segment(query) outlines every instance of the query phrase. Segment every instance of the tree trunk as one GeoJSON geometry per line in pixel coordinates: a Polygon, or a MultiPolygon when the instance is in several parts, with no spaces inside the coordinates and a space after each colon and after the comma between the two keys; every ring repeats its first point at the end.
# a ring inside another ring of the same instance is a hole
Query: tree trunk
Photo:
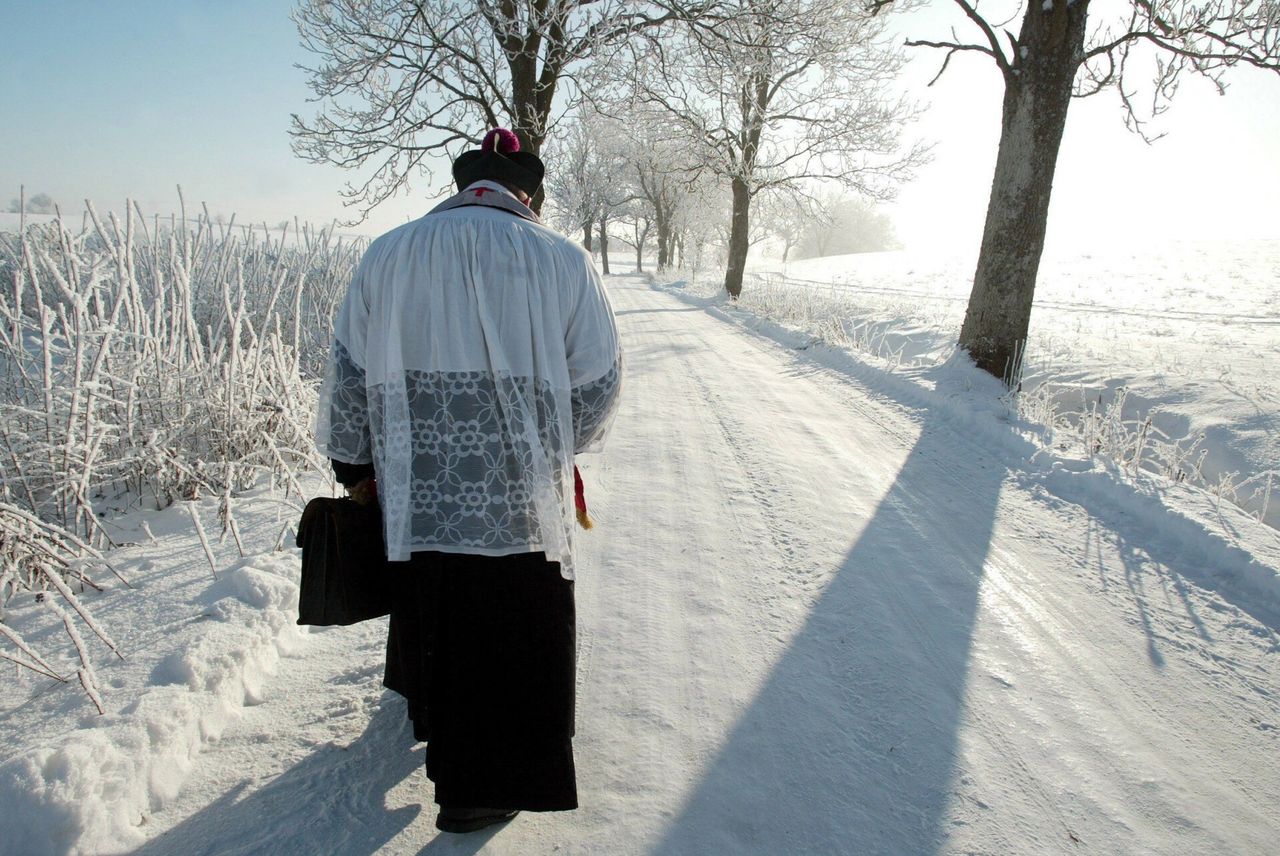
{"type": "Polygon", "coordinates": [[[607,218],[602,216],[599,220],[598,227],[599,241],[602,265],[602,272],[606,275],[610,274],[608,251],[607,218]]]}
{"type": "Polygon", "coordinates": [[[647,230],[642,234],[637,226],[635,231],[636,241],[636,267],[637,273],[642,273],[643,269],[642,256],[643,248],[647,234],[647,230]]]}
{"type": "Polygon", "coordinates": [[[1075,75],[1081,59],[1088,2],[1084,0],[1069,3],[1058,0],[1046,12],[1042,3],[1030,2],[1023,20],[1014,67],[1006,71],[1001,136],[978,263],[959,342],[981,369],[1013,383],[1028,334],[1035,283],[1044,244],[1052,183],[1075,75]]]}
{"type": "Polygon", "coordinates": [[[673,211],[674,205],[667,204],[662,198],[654,202],[655,217],[654,224],[656,231],[657,250],[658,254],[657,265],[659,272],[675,265],[675,239],[673,227],[673,211]]]}
{"type": "Polygon", "coordinates": [[[733,196],[728,254],[725,282],[725,289],[732,299],[736,300],[740,296],[749,246],[749,217],[751,197],[746,182],[739,178],[733,178],[732,183],[732,192],[733,196]]]}
{"type": "MultiPolygon", "coordinates": [[[[541,126],[542,117],[538,117],[532,93],[534,82],[532,65],[521,62],[512,64],[512,84],[515,94],[515,113],[512,130],[517,135],[521,150],[538,154],[542,143],[542,137],[534,132],[534,128],[541,126]]],[[[540,214],[546,195],[544,186],[540,185],[530,199],[529,206],[534,213],[540,214]]]]}
{"type": "Polygon", "coordinates": [[[818,257],[826,257],[829,253],[831,243],[834,237],[836,227],[834,223],[830,225],[825,225],[820,228],[815,237],[816,249],[818,257]]]}
{"type": "Polygon", "coordinates": [[[583,246],[588,253],[592,253],[592,228],[593,224],[590,219],[583,224],[583,246]]]}
{"type": "MultiPolygon", "coordinates": [[[[544,62],[540,72],[537,67],[543,35],[535,29],[518,32],[514,29],[504,31],[494,30],[506,57],[511,76],[512,112],[512,128],[521,143],[521,150],[538,155],[545,138],[547,123],[561,65],[544,62]]],[[[529,206],[536,213],[540,214],[546,197],[545,188],[540,185],[530,199],[529,206]]],[[[513,13],[503,12],[513,26],[518,23],[513,13]]]]}

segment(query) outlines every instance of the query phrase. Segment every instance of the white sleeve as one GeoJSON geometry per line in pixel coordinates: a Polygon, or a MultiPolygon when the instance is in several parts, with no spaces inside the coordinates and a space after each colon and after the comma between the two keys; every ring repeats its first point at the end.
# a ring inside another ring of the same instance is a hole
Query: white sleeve
{"type": "Polygon", "coordinates": [[[585,279],[569,318],[566,331],[566,353],[568,357],[575,453],[599,451],[615,415],[620,397],[622,377],[622,354],[613,312],[600,278],[589,258],[584,256],[585,279]]]}
{"type": "Polygon", "coordinates": [[[565,324],[565,343],[570,387],[575,388],[600,378],[616,366],[620,356],[620,345],[612,308],[599,275],[589,257],[582,252],[578,281],[574,283],[576,293],[565,324]]]}
{"type": "Polygon", "coordinates": [[[350,464],[372,463],[372,450],[365,364],[365,348],[369,318],[363,287],[363,260],[350,286],[343,304],[335,321],[330,358],[320,392],[315,428],[316,444],[319,451],[334,460],[350,464]]]}

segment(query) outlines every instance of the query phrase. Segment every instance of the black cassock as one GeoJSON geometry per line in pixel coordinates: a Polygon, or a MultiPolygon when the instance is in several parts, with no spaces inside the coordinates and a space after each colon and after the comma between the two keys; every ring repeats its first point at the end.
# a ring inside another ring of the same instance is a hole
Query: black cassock
{"type": "Polygon", "coordinates": [[[384,686],[406,697],[416,738],[427,741],[427,775],[435,783],[435,800],[440,806],[502,808],[543,811],[577,808],[573,753],[576,642],[573,583],[561,576],[559,563],[547,562],[543,553],[496,557],[421,551],[403,563],[395,563],[397,596],[391,615],[384,686]]]}

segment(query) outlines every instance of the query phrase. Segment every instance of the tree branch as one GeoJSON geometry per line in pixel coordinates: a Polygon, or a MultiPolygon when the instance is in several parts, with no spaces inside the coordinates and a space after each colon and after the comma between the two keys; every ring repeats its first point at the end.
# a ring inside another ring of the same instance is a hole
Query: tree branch
{"type": "Polygon", "coordinates": [[[925,47],[943,49],[948,49],[938,73],[929,82],[927,86],[931,87],[945,72],[953,55],[958,52],[979,52],[999,61],[994,52],[988,47],[970,44],[961,44],[950,42],[940,42],[924,40],[909,40],[903,43],[907,47],[925,47]]]}
{"type": "Polygon", "coordinates": [[[990,47],[990,54],[1006,76],[1012,74],[1012,65],[1002,51],[999,39],[992,27],[976,10],[976,5],[971,5],[965,0],[953,0],[984,34],[990,47]]]}

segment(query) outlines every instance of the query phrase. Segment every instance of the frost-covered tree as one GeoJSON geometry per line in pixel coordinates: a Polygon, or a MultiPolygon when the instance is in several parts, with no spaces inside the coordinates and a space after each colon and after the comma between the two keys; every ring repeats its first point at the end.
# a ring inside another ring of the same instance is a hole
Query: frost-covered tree
{"type": "Polygon", "coordinates": [[[549,143],[547,152],[548,174],[544,184],[554,204],[556,222],[567,231],[582,231],[584,248],[593,250],[593,230],[597,239],[604,272],[609,273],[608,248],[608,226],[613,217],[623,209],[635,195],[630,179],[628,146],[630,141],[620,121],[589,111],[582,111],[566,124],[559,138],[549,143]]]}
{"type": "Polygon", "coordinates": [[[19,213],[23,212],[37,214],[54,214],[57,206],[52,197],[45,193],[39,193],[25,200],[25,206],[22,199],[12,199],[9,208],[9,213],[19,213]]]}
{"type": "Polygon", "coordinates": [[[783,249],[782,260],[785,263],[813,225],[822,215],[821,207],[817,200],[796,193],[773,193],[761,198],[762,215],[767,225],[767,232],[781,244],[783,249]]]}
{"type": "MultiPolygon", "coordinates": [[[[1118,91],[1127,125],[1147,137],[1143,122],[1164,111],[1186,72],[1202,75],[1224,90],[1223,72],[1237,64],[1280,72],[1280,3],[1275,0],[1121,0],[1105,5],[1088,0],[1031,0],[1014,9],[979,9],[976,2],[953,0],[966,19],[972,39],[962,38],[954,29],[948,39],[912,39],[906,44],[946,50],[940,75],[956,52],[983,54],[999,68],[1004,84],[1001,136],[978,264],[960,341],[980,367],[997,376],[1013,379],[1027,335],[1039,261],[1043,250],[1053,176],[1071,97],[1118,91]],[[1140,107],[1137,98],[1142,79],[1149,75],[1148,107],[1140,107]],[[1003,27],[1020,13],[1022,20],[1017,34],[1003,27]]],[[[876,0],[887,6],[894,0],[876,0]]]]}
{"type": "Polygon", "coordinates": [[[294,153],[313,162],[367,171],[364,182],[349,184],[344,193],[348,205],[358,206],[362,216],[404,186],[409,177],[425,169],[425,159],[477,142],[487,128],[502,125],[514,129],[524,149],[538,154],[559,112],[570,108],[577,99],[574,83],[575,68],[608,48],[651,31],[682,13],[675,2],[627,0],[302,0],[294,15],[304,47],[317,57],[308,82],[322,108],[310,122],[293,115],[294,153]]]}
{"type": "Polygon", "coordinates": [[[685,25],[674,40],[664,40],[663,50],[645,57],[637,78],[635,99],[648,110],[660,111],[689,138],[689,146],[700,153],[704,168],[728,183],[732,199],[725,289],[734,298],[740,293],[751,232],[751,202],[761,192],[818,178],[834,179],[873,198],[885,197],[923,158],[923,149],[900,147],[901,128],[914,112],[908,103],[886,95],[886,87],[900,69],[902,54],[885,40],[884,20],[860,3],[831,3],[826,0],[725,0],[714,26],[685,25]]]}
{"type": "MultiPolygon", "coordinates": [[[[660,113],[639,109],[632,103],[612,104],[598,101],[595,106],[604,112],[591,113],[585,122],[590,128],[587,145],[601,154],[595,172],[613,188],[612,201],[625,220],[644,234],[643,243],[651,230],[657,245],[659,271],[672,266],[675,248],[677,213],[703,171],[702,159],[695,156],[686,131],[674,125],[660,113]]],[[[625,243],[636,249],[635,235],[625,243]]]]}
{"type": "Polygon", "coordinates": [[[622,229],[614,234],[621,242],[633,250],[635,254],[636,272],[644,272],[643,259],[645,250],[650,242],[650,237],[654,230],[654,225],[647,202],[639,196],[632,198],[618,210],[614,220],[622,229]]]}
{"type": "Polygon", "coordinates": [[[715,176],[708,173],[697,178],[681,196],[673,218],[673,233],[670,263],[672,267],[689,269],[694,279],[708,261],[708,253],[723,257],[724,249],[720,236],[723,231],[727,236],[727,221],[723,200],[728,188],[715,176]]]}
{"type": "Polygon", "coordinates": [[[638,114],[626,126],[630,137],[629,157],[636,194],[643,200],[649,211],[657,245],[657,267],[661,271],[673,265],[678,214],[700,170],[698,159],[693,156],[686,136],[659,115],[638,114]]]}
{"type": "Polygon", "coordinates": [[[663,114],[636,108],[636,104],[596,99],[563,124],[546,148],[548,202],[552,220],[566,232],[581,232],[587,251],[597,250],[607,267],[607,240],[612,234],[607,225],[614,221],[630,235],[618,238],[638,253],[637,268],[643,267],[642,252],[651,239],[656,243],[660,271],[675,265],[683,237],[694,236],[693,244],[701,248],[727,219],[711,201],[725,189],[696,156],[686,131],[669,121],[663,114]]]}
{"type": "Polygon", "coordinates": [[[802,258],[884,251],[899,247],[892,221],[867,201],[856,197],[840,196],[819,201],[798,242],[797,257],[802,258]]]}
{"type": "Polygon", "coordinates": [[[593,248],[593,231],[602,202],[605,178],[606,164],[602,163],[593,120],[579,116],[565,124],[561,134],[548,144],[545,152],[548,169],[543,186],[551,205],[553,222],[564,231],[570,233],[581,232],[583,247],[590,252],[593,248]]]}

